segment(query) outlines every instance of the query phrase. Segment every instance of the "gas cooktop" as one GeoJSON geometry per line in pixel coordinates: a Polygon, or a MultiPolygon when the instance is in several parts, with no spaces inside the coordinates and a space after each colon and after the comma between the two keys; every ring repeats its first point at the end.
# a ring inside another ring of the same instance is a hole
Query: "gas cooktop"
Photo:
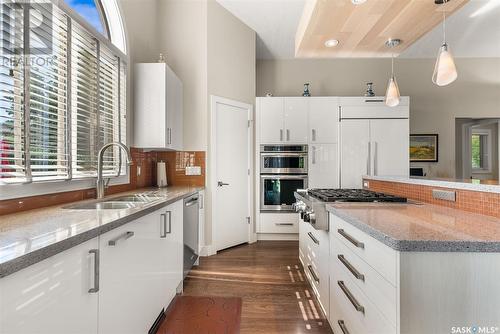
{"type": "Polygon", "coordinates": [[[313,197],[325,202],[397,202],[401,203],[408,202],[406,198],[394,196],[376,192],[360,189],[308,189],[308,194],[313,197]]]}

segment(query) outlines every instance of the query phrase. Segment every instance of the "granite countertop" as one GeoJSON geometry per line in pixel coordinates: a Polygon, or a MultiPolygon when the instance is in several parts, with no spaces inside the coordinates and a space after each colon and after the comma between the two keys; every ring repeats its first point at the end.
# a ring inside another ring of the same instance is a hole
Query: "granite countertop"
{"type": "MultiPolygon", "coordinates": [[[[4,277],[70,248],[82,243],[179,200],[187,197],[203,189],[202,187],[183,187],[177,186],[160,189],[154,188],[140,189],[111,196],[104,198],[105,201],[121,196],[147,193],[154,201],[147,203],[137,203],[126,209],[98,210],[92,209],[86,210],[64,209],[68,204],[27,211],[8,215],[0,216],[0,278],[4,277]]],[[[70,204],[80,204],[94,202],[96,200],[89,200],[70,204]]]]}
{"type": "Polygon", "coordinates": [[[500,252],[500,219],[482,215],[465,212],[460,210],[427,204],[414,203],[400,204],[376,203],[338,203],[327,205],[327,210],[395,250],[407,252],[500,252]]]}

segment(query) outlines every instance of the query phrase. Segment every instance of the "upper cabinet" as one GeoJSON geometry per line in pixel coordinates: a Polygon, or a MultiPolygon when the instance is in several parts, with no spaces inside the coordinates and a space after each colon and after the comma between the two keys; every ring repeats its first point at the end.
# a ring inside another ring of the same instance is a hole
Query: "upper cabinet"
{"type": "Polygon", "coordinates": [[[319,97],[310,99],[309,106],[309,142],[314,144],[321,143],[338,143],[339,135],[339,102],[337,97],[319,97]]]}
{"type": "Polygon", "coordinates": [[[300,97],[289,98],[277,97],[275,98],[260,98],[259,118],[260,120],[260,142],[263,144],[303,144],[307,143],[308,137],[308,131],[307,129],[308,119],[309,99],[300,97]]]}
{"type": "Polygon", "coordinates": [[[266,97],[257,99],[258,111],[257,117],[259,124],[260,144],[323,144],[338,143],[339,137],[339,97],[266,97]]]}
{"type": "Polygon", "coordinates": [[[180,80],[167,64],[163,63],[139,63],[135,65],[135,90],[134,99],[135,103],[134,114],[134,145],[141,148],[182,150],[183,144],[183,86],[180,80]]]}

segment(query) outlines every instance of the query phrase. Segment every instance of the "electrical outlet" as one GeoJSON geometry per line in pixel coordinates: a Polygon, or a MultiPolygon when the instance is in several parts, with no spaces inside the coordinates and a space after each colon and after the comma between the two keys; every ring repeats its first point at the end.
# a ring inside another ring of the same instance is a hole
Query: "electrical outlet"
{"type": "Polygon", "coordinates": [[[141,166],[138,166],[136,167],[137,173],[136,172],[137,176],[140,176],[141,174],[141,166]]]}
{"type": "Polygon", "coordinates": [[[201,175],[201,166],[187,166],[185,170],[185,175],[192,176],[197,175],[201,175]]]}
{"type": "Polygon", "coordinates": [[[433,189],[432,194],[434,199],[444,200],[447,201],[456,202],[456,192],[452,191],[447,191],[443,190],[433,189]]]}
{"type": "Polygon", "coordinates": [[[365,189],[369,189],[369,181],[363,181],[363,186],[365,189]]]}

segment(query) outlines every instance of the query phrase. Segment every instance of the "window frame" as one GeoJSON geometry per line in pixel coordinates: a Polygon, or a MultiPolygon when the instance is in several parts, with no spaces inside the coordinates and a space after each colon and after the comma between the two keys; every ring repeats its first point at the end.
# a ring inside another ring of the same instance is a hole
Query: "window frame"
{"type": "MultiPolygon", "coordinates": [[[[472,156],[471,159],[471,170],[473,174],[488,174],[492,173],[492,156],[493,152],[492,147],[492,134],[491,130],[487,129],[474,129],[473,127],[471,134],[471,142],[473,136],[477,135],[481,137],[482,136],[486,136],[487,149],[486,147],[487,154],[482,153],[483,149],[481,146],[481,153],[482,159],[485,155],[487,157],[486,161],[487,167],[474,168],[472,165],[472,156]]],[[[482,142],[480,139],[480,146],[482,142]]],[[[472,142],[471,147],[472,149],[472,142]]]]}
{"type": "MultiPolygon", "coordinates": [[[[95,187],[96,176],[72,178],[71,173],[72,166],[70,166],[70,178],[68,179],[30,181],[22,183],[0,183],[0,200],[10,199],[34,196],[55,193],[88,189],[95,187]]],[[[124,101],[125,105],[125,112],[124,116],[128,121],[130,110],[129,106],[130,84],[130,56],[119,48],[113,43],[107,16],[101,0],[96,0],[95,2],[105,26],[108,37],[99,32],[79,14],[63,1],[53,0],[47,0],[69,17],[67,21],[76,22],[96,39],[99,49],[103,45],[116,55],[119,59],[119,63],[123,62],[126,71],[125,80],[126,86],[124,99],[121,95],[117,96],[119,101],[124,101]]],[[[127,171],[125,175],[119,175],[116,177],[111,177],[109,184],[114,185],[126,184],[130,183],[130,169],[127,166],[127,171]]],[[[125,136],[127,143],[130,142],[129,122],[127,122],[125,136]]],[[[126,41],[125,34],[123,25],[121,25],[123,36],[126,41]]],[[[27,89],[24,82],[23,89],[29,90],[29,85],[27,89]]],[[[72,104],[70,99],[67,104],[72,104]]],[[[122,16],[118,19],[122,22],[122,16]]],[[[120,95],[123,89],[119,89],[120,95]]],[[[117,6],[120,16],[121,12],[117,6]]],[[[31,163],[27,162],[26,166],[31,163]]]]}

